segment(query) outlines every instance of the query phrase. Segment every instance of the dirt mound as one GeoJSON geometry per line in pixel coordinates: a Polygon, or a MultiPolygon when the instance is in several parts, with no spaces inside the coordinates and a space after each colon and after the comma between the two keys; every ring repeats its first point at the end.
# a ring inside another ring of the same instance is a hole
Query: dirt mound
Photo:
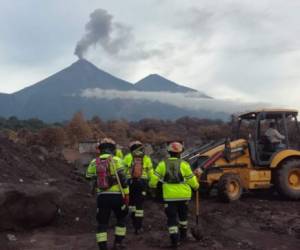
{"type": "Polygon", "coordinates": [[[26,184],[22,185],[1,185],[0,196],[0,230],[8,230],[29,229],[47,225],[55,219],[59,211],[59,192],[57,189],[39,185],[34,186],[26,184]]]}
{"type": "MultiPolygon", "coordinates": [[[[88,196],[89,188],[83,177],[76,174],[73,165],[69,164],[55,152],[50,152],[45,148],[38,146],[25,147],[24,145],[17,144],[0,135],[0,199],[1,207],[0,214],[1,218],[7,218],[6,221],[1,220],[0,230],[7,229],[19,230],[23,228],[31,228],[43,225],[48,225],[51,221],[53,226],[64,228],[72,224],[77,217],[81,218],[89,214],[94,214],[90,210],[94,207],[90,205],[91,201],[88,196]],[[57,218],[53,224],[53,217],[57,218]],[[58,210],[60,216],[56,216],[58,210]],[[90,208],[89,212],[85,211],[90,208]]],[[[84,222],[81,226],[85,229],[90,222],[84,222]]]]}
{"type": "Polygon", "coordinates": [[[70,171],[66,167],[66,163],[62,159],[58,159],[49,153],[47,149],[39,146],[34,146],[28,147],[24,145],[17,144],[2,136],[0,136],[0,182],[16,183],[21,182],[28,182],[37,181],[42,179],[55,178],[59,178],[65,175],[70,171]]]}

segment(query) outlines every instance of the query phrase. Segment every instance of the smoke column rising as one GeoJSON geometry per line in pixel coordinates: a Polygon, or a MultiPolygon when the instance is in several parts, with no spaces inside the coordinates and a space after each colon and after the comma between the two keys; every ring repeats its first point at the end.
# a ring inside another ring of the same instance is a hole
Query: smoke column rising
{"type": "Polygon", "coordinates": [[[90,18],[89,22],[85,26],[85,35],[77,43],[74,54],[78,56],[81,60],[89,49],[89,47],[99,45],[107,52],[111,54],[115,54],[119,52],[119,50],[126,46],[131,37],[131,29],[121,23],[113,22],[113,16],[109,14],[106,10],[100,9],[96,9],[90,14],[90,18]]]}

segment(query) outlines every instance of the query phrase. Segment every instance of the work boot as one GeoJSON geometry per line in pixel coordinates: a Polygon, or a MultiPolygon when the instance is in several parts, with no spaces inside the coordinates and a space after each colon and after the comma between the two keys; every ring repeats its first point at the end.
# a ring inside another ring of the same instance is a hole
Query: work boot
{"type": "Polygon", "coordinates": [[[115,242],[113,248],[111,249],[116,250],[122,250],[126,249],[126,246],[121,242],[115,242]]]}
{"type": "Polygon", "coordinates": [[[108,250],[107,246],[107,242],[102,242],[98,243],[99,250],[108,250]]]}
{"type": "Polygon", "coordinates": [[[124,237],[122,236],[115,236],[114,247],[113,245],[113,250],[122,250],[126,248],[124,244],[123,245],[123,241],[124,237]]]}
{"type": "Polygon", "coordinates": [[[176,249],[177,247],[178,249],[179,243],[179,235],[177,234],[172,234],[170,235],[171,243],[171,247],[176,249]]]}
{"type": "Polygon", "coordinates": [[[142,234],[144,231],[144,230],[141,226],[137,226],[136,228],[135,226],[135,234],[138,235],[142,234]]]}
{"type": "Polygon", "coordinates": [[[187,229],[185,228],[181,228],[179,229],[180,237],[180,241],[183,242],[188,242],[190,240],[187,234],[187,229]]]}

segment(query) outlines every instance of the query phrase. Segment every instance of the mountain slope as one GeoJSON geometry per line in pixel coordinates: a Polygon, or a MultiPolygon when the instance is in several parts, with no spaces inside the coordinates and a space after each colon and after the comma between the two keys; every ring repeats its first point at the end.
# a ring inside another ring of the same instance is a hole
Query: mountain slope
{"type": "MultiPolygon", "coordinates": [[[[163,91],[177,93],[198,92],[197,90],[180,85],[161,76],[157,74],[151,74],[137,82],[135,85],[136,88],[141,91],[155,91],[153,92],[159,91],[159,92],[163,91]]],[[[204,94],[203,93],[203,98],[210,98],[210,97],[204,94]]]]}
{"type": "Polygon", "coordinates": [[[14,95],[0,93],[0,116],[7,117],[8,117],[15,113],[15,104],[16,102],[13,96],[14,95]]]}
{"type": "Polygon", "coordinates": [[[77,93],[83,89],[90,88],[112,89],[121,90],[132,90],[133,88],[132,84],[128,82],[115,77],[106,72],[101,70],[91,63],[86,60],[82,59],[74,63],[68,67],[49,77],[31,86],[14,93],[14,95],[22,97],[26,96],[43,95],[52,95],[52,94],[65,96],[70,95],[77,93]]]}
{"type": "Polygon", "coordinates": [[[81,109],[81,100],[75,97],[80,94],[82,90],[89,88],[114,89],[124,91],[134,89],[133,84],[115,77],[99,69],[94,65],[86,60],[81,59],[66,68],[51,76],[31,86],[21,90],[13,94],[17,108],[16,107],[14,115],[24,119],[26,118],[37,117],[46,121],[65,120],[70,118],[73,113],[81,109]]]}

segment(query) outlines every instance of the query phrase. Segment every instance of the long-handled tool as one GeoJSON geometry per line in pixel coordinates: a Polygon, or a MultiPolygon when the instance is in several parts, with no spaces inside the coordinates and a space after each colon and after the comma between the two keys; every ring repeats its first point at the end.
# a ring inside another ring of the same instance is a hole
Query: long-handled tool
{"type": "Polygon", "coordinates": [[[113,169],[114,169],[118,185],[120,189],[121,194],[123,199],[125,198],[125,195],[124,190],[121,183],[120,178],[118,173],[117,168],[115,164],[113,159],[111,159],[112,165],[113,165],[113,169]]]}
{"type": "Polygon", "coordinates": [[[199,227],[199,223],[200,207],[199,194],[199,190],[196,191],[195,200],[195,208],[196,222],[196,226],[191,229],[192,234],[195,239],[199,241],[200,240],[204,237],[203,236],[201,228],[199,227]]]}

